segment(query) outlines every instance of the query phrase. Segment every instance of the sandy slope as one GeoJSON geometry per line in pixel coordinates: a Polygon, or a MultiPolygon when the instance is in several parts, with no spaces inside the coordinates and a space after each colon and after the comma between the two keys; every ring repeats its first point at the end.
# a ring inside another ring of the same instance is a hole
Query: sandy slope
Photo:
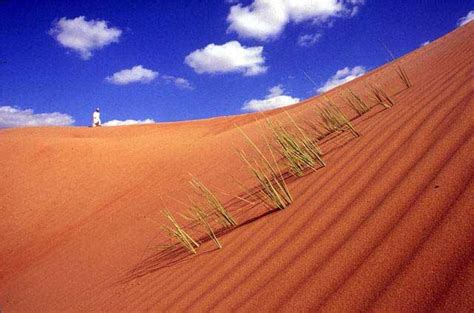
{"type": "MultiPolygon", "coordinates": [[[[384,111],[380,105],[354,123],[363,136],[357,139],[345,134],[324,139],[322,146],[328,166],[301,178],[287,180],[295,201],[287,210],[268,214],[262,205],[252,206],[235,198],[241,191],[232,178],[237,178],[250,188],[255,184],[234,150],[248,147],[234,125],[239,125],[261,145],[261,123],[255,121],[256,114],[180,123],[95,129],[85,128],[44,128],[0,130],[0,307],[3,312],[39,311],[232,311],[318,310],[327,311],[474,311],[474,305],[474,198],[474,107],[473,88],[474,58],[474,22],[400,59],[415,86],[405,90],[391,63],[349,84],[351,88],[362,93],[366,81],[378,81],[394,96],[397,105],[384,111]],[[221,236],[224,248],[217,252],[210,241],[204,244],[196,258],[180,252],[166,258],[156,249],[165,239],[158,227],[164,220],[159,211],[165,207],[174,212],[185,209],[178,201],[188,201],[190,172],[218,193],[240,222],[239,227],[221,236]]],[[[321,100],[315,97],[288,109],[295,118],[309,120],[316,116],[313,106],[321,100]]],[[[328,93],[337,103],[341,87],[328,93]]],[[[266,115],[285,118],[280,109],[266,115]]]]}

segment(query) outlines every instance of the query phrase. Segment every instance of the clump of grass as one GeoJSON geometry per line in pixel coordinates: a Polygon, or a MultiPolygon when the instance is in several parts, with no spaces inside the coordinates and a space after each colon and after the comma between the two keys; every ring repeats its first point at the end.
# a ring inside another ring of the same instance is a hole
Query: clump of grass
{"type": "Polygon", "coordinates": [[[311,136],[313,139],[314,137],[317,142],[325,138],[328,134],[326,129],[322,124],[320,121],[314,120],[308,120],[304,121],[304,123],[307,127],[311,129],[313,134],[311,136]]]}
{"type": "Polygon", "coordinates": [[[280,124],[274,125],[272,122],[268,121],[269,126],[274,134],[275,139],[279,144],[281,148],[281,153],[289,163],[291,171],[297,176],[303,176],[305,168],[312,168],[314,171],[317,164],[325,167],[325,163],[322,158],[322,154],[320,149],[296,123],[291,118],[298,132],[296,134],[291,132],[280,124]]]}
{"type": "Polygon", "coordinates": [[[221,224],[225,227],[232,227],[237,225],[237,223],[230,213],[218,199],[205,185],[196,178],[192,176],[192,180],[190,182],[195,191],[203,197],[207,202],[210,208],[214,213],[221,224]]]}
{"type": "Polygon", "coordinates": [[[172,223],[172,227],[166,226],[167,225],[162,226],[163,229],[173,241],[175,238],[184,248],[194,254],[198,254],[196,249],[200,246],[184,229],[184,228],[180,226],[172,214],[168,211],[163,211],[163,213],[167,219],[172,223]]]}
{"type": "Polygon", "coordinates": [[[211,218],[210,214],[206,213],[201,207],[195,204],[193,204],[190,208],[189,210],[190,216],[188,217],[187,218],[192,220],[203,227],[206,233],[209,237],[216,245],[220,250],[222,246],[222,245],[218,239],[209,221],[210,217],[211,218]]]}
{"type": "Polygon", "coordinates": [[[323,124],[323,127],[330,133],[337,131],[342,131],[349,130],[356,137],[361,136],[356,130],[347,117],[333,102],[326,98],[326,103],[323,105],[317,108],[318,112],[323,124]]]}
{"type": "Polygon", "coordinates": [[[397,65],[397,67],[396,71],[399,77],[407,88],[409,88],[413,85],[412,84],[405,70],[399,65],[397,65]]]}
{"type": "Polygon", "coordinates": [[[381,104],[386,108],[390,108],[395,104],[394,102],[382,88],[374,84],[369,83],[368,85],[367,85],[373,96],[377,102],[381,104]]]}
{"type": "Polygon", "coordinates": [[[272,209],[275,208],[282,210],[289,206],[293,201],[292,197],[287,186],[282,173],[279,168],[270,145],[265,136],[265,141],[269,149],[272,156],[273,162],[270,162],[265,156],[262,151],[248,136],[242,129],[238,128],[245,138],[257,153],[259,158],[256,160],[251,160],[241,149],[240,154],[243,161],[256,178],[262,191],[258,195],[263,202],[272,209]]]}
{"type": "Polygon", "coordinates": [[[364,100],[357,95],[350,89],[348,89],[346,94],[344,97],[349,106],[360,116],[370,111],[370,107],[366,104],[364,100]]]}

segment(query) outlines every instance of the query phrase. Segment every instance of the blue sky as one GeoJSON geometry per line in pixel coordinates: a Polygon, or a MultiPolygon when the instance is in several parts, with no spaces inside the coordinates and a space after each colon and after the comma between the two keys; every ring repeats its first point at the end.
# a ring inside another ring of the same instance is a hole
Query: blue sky
{"type": "Polygon", "coordinates": [[[238,114],[284,106],[309,97],[343,82],[359,76],[387,62],[389,57],[380,40],[398,57],[442,36],[474,17],[473,4],[467,1],[310,0],[250,0],[244,1],[220,0],[94,1],[0,0],[0,127],[44,125],[62,125],[89,126],[92,112],[97,107],[101,108],[102,122],[115,121],[109,124],[177,121],[238,114]]]}

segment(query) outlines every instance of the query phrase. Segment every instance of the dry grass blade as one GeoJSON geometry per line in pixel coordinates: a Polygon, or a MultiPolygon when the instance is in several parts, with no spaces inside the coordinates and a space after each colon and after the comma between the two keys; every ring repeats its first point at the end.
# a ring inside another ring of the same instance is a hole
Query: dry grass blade
{"type": "Polygon", "coordinates": [[[399,77],[405,85],[408,89],[409,88],[413,85],[412,84],[406,72],[401,66],[397,65],[397,69],[396,71],[399,77]]]}
{"type": "Polygon", "coordinates": [[[377,102],[381,104],[386,108],[390,108],[395,104],[394,102],[382,88],[374,84],[369,83],[368,85],[367,85],[372,94],[377,102]]]}
{"type": "Polygon", "coordinates": [[[279,124],[275,126],[272,122],[268,121],[269,126],[274,134],[275,139],[281,148],[281,153],[288,162],[291,170],[296,176],[303,176],[305,168],[312,168],[314,171],[317,164],[324,166],[326,166],[321,156],[321,152],[318,146],[312,142],[302,129],[298,127],[296,123],[292,120],[298,131],[296,134],[289,131],[286,128],[279,124]]]}
{"type": "Polygon", "coordinates": [[[326,98],[326,104],[322,106],[317,108],[320,117],[322,121],[323,125],[329,133],[336,132],[334,131],[339,131],[343,132],[347,129],[356,137],[360,136],[360,135],[353,126],[347,117],[333,102],[326,98]]]}
{"type": "Polygon", "coordinates": [[[316,120],[310,121],[308,120],[303,122],[313,131],[315,135],[311,137],[315,137],[317,141],[324,139],[328,134],[326,128],[322,124],[320,121],[316,120]]]}
{"type": "Polygon", "coordinates": [[[211,216],[202,209],[202,208],[195,204],[193,204],[189,210],[190,215],[193,220],[197,223],[203,227],[206,233],[213,241],[220,250],[222,246],[215,233],[209,221],[210,217],[211,216]]]}
{"type": "Polygon", "coordinates": [[[193,254],[197,254],[196,248],[200,246],[177,222],[173,215],[168,211],[163,211],[163,213],[167,219],[172,223],[172,227],[167,226],[163,226],[163,231],[164,229],[172,240],[176,239],[182,246],[193,254]]]}
{"type": "Polygon", "coordinates": [[[291,204],[293,200],[282,174],[279,169],[268,141],[265,139],[267,146],[270,150],[274,163],[273,165],[265,156],[255,143],[239,128],[238,128],[246,139],[255,150],[259,156],[258,161],[251,161],[244,151],[240,151],[241,158],[246,165],[256,178],[262,191],[259,195],[260,199],[268,206],[273,209],[273,208],[284,209],[291,204]]]}
{"type": "Polygon", "coordinates": [[[230,213],[212,192],[201,182],[197,178],[193,177],[190,182],[192,186],[196,191],[199,194],[206,200],[210,208],[214,213],[217,217],[220,223],[225,227],[232,227],[237,225],[237,223],[230,213]]]}
{"type": "Polygon", "coordinates": [[[348,89],[346,94],[344,97],[349,106],[360,116],[370,111],[370,107],[357,95],[350,89],[348,89]]]}
{"type": "MultiPolygon", "coordinates": [[[[308,143],[312,150],[316,152],[320,156],[324,155],[323,154],[320,148],[315,141],[313,141],[304,129],[297,124],[290,114],[286,111],[285,112],[286,114],[289,118],[292,123],[298,131],[301,137],[305,143],[308,143]]],[[[325,163],[324,163],[321,158],[322,165],[325,166],[325,163]]]]}

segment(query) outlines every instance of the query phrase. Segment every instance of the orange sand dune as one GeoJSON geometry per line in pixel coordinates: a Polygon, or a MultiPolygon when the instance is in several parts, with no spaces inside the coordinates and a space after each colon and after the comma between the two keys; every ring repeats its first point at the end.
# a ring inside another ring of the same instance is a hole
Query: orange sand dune
{"type": "MultiPolygon", "coordinates": [[[[261,146],[265,144],[262,134],[265,123],[256,120],[267,116],[284,121],[286,116],[282,109],[266,113],[178,123],[113,128],[37,128],[0,130],[0,234],[0,308],[2,312],[117,311],[317,311],[443,311],[474,312],[474,181],[474,111],[473,84],[474,62],[474,23],[470,23],[440,39],[329,93],[329,97],[341,105],[340,93],[347,85],[367,99],[365,83],[371,81],[382,85],[397,103],[385,111],[380,105],[353,123],[362,136],[356,139],[348,133],[326,137],[320,143],[327,166],[297,179],[289,177],[287,182],[295,201],[286,210],[270,212],[261,204],[251,205],[235,197],[242,192],[235,179],[250,189],[257,185],[236,152],[239,148],[251,151],[235,125],[239,126],[261,146]],[[160,211],[182,212],[191,193],[190,172],[216,193],[240,223],[234,230],[220,234],[223,250],[217,250],[210,241],[203,244],[196,257],[179,250],[173,255],[163,255],[157,247],[167,241],[159,226],[166,221],[160,211]],[[395,63],[403,66],[415,86],[406,89],[395,73],[395,63]]],[[[316,97],[286,109],[299,121],[317,120],[314,106],[323,99],[316,97]]]]}

